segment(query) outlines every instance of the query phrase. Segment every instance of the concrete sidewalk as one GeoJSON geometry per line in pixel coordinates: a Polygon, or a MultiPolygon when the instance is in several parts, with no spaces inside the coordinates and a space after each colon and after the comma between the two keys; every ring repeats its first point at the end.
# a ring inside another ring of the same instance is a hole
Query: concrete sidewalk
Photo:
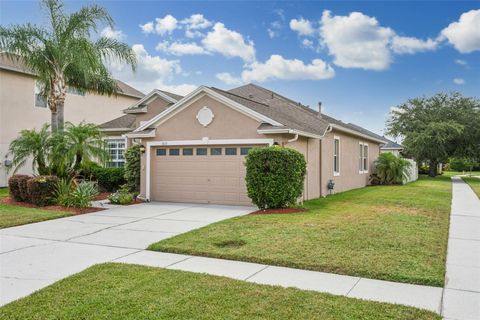
{"type": "Polygon", "coordinates": [[[460,177],[452,177],[453,190],[447,258],[445,287],[442,306],[442,314],[446,319],[465,320],[476,320],[480,319],[480,201],[471,188],[460,177]]]}
{"type": "Polygon", "coordinates": [[[147,251],[140,251],[112,261],[118,262],[142,265],[222,276],[260,284],[276,285],[329,293],[349,297],[375,301],[405,305],[429,310],[440,313],[440,309],[443,289],[438,287],[433,287],[400,283],[327,273],[289,268],[237,261],[186,255],[147,251]]]}

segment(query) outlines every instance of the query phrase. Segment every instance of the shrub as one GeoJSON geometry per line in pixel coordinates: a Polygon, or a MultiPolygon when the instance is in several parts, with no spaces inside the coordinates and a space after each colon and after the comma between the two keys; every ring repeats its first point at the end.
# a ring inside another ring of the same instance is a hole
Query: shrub
{"type": "Polygon", "coordinates": [[[68,201],[69,206],[72,206],[78,208],[85,208],[90,207],[92,202],[98,194],[98,187],[96,183],[91,181],[83,181],[78,184],[71,194],[68,201]]]}
{"type": "Polygon", "coordinates": [[[9,178],[8,183],[10,196],[15,200],[18,201],[24,201],[28,199],[28,196],[24,198],[24,196],[28,195],[28,191],[26,187],[26,181],[31,178],[33,178],[27,175],[18,174],[16,174],[9,178]]]}
{"type": "Polygon", "coordinates": [[[140,189],[141,164],[141,156],[140,145],[133,145],[126,150],[125,155],[125,161],[126,159],[125,168],[125,178],[127,187],[129,191],[134,192],[138,192],[140,189]]]}
{"type": "Polygon", "coordinates": [[[27,185],[29,197],[31,202],[36,205],[41,206],[51,205],[51,204],[55,203],[56,197],[56,188],[58,181],[58,177],[54,176],[38,176],[28,180],[27,185]]]}
{"type": "Polygon", "coordinates": [[[125,185],[120,188],[120,190],[112,194],[107,199],[111,202],[109,203],[115,204],[126,205],[131,203],[134,199],[134,194],[128,191],[129,190],[127,185],[125,185]]]}
{"type": "Polygon", "coordinates": [[[125,172],[124,168],[105,168],[101,166],[94,162],[87,162],[82,165],[81,173],[86,179],[98,181],[98,185],[101,190],[110,191],[115,191],[119,189],[121,185],[125,184],[125,177],[124,179],[125,172]]]}
{"type": "Polygon", "coordinates": [[[465,158],[455,157],[449,159],[449,169],[455,171],[468,171],[472,170],[478,165],[475,160],[469,158],[465,158]]]}
{"type": "Polygon", "coordinates": [[[57,204],[68,207],[72,206],[71,205],[71,195],[74,190],[74,185],[71,180],[67,179],[62,179],[57,182],[56,187],[55,193],[56,199],[57,204]]]}
{"type": "Polygon", "coordinates": [[[379,184],[402,184],[404,180],[408,178],[407,174],[407,170],[410,165],[408,161],[391,153],[387,152],[379,155],[378,159],[374,161],[375,168],[375,172],[379,179],[379,184]]]}
{"type": "Polygon", "coordinates": [[[261,209],[270,208],[281,208],[290,206],[296,204],[299,197],[302,195],[304,186],[304,179],[306,172],[306,162],[303,155],[299,152],[292,149],[275,146],[271,147],[251,149],[246,158],[246,180],[248,196],[253,200],[251,201],[261,209]]]}

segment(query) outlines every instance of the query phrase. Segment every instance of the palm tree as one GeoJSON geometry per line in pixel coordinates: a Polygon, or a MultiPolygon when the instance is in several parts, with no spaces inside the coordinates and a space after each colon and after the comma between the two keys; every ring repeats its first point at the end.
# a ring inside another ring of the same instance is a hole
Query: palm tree
{"type": "Polygon", "coordinates": [[[49,155],[50,145],[50,138],[49,125],[45,124],[39,131],[33,130],[23,130],[20,132],[20,136],[11,142],[9,148],[9,153],[13,155],[12,166],[15,172],[26,163],[27,160],[31,158],[33,168],[36,168],[40,175],[44,175],[49,174],[49,171],[47,163],[49,155]]]}
{"type": "Polygon", "coordinates": [[[83,122],[76,126],[68,122],[67,121],[67,126],[63,135],[64,139],[66,154],[67,159],[74,159],[73,169],[76,173],[81,168],[82,161],[105,160],[109,155],[106,148],[101,131],[93,124],[83,123],[83,122]]]}
{"type": "Polygon", "coordinates": [[[382,184],[402,184],[407,177],[407,170],[410,166],[410,163],[408,161],[389,152],[381,153],[378,158],[374,163],[376,172],[382,184]]]}
{"type": "Polygon", "coordinates": [[[38,26],[30,24],[18,25],[7,27],[0,26],[0,51],[12,59],[19,59],[37,75],[39,84],[43,86],[43,95],[47,98],[47,102],[51,112],[51,132],[62,131],[64,126],[64,105],[68,86],[74,87],[81,92],[92,91],[97,93],[110,95],[115,94],[120,90],[104,63],[114,60],[121,63],[127,63],[135,71],[136,57],[132,49],[126,44],[112,38],[100,37],[94,41],[90,40],[92,32],[97,32],[100,24],[106,24],[113,28],[113,20],[105,9],[96,5],[85,6],[78,11],[71,14],[64,13],[62,0],[42,0],[42,7],[46,12],[50,23],[49,27],[38,26]]]}

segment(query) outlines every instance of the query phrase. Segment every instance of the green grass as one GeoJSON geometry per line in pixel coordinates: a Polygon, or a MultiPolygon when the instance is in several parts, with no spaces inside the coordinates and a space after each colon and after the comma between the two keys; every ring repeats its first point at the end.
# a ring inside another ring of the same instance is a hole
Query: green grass
{"type": "MultiPolygon", "coordinates": [[[[461,175],[465,174],[466,175],[470,175],[470,171],[460,172],[462,171],[443,171],[442,175],[448,177],[456,176],[457,175],[461,175]]],[[[471,175],[480,175],[480,171],[473,171],[472,170],[471,175]]]]}
{"type": "Polygon", "coordinates": [[[462,178],[465,182],[469,184],[469,185],[472,189],[477,195],[480,199],[480,178],[470,177],[462,177],[462,178]]]}
{"type": "MultiPolygon", "coordinates": [[[[68,212],[54,211],[34,208],[30,208],[13,205],[5,204],[0,204],[0,229],[15,226],[48,220],[72,215],[73,214],[68,212]]],[[[0,198],[8,196],[8,188],[0,188],[0,198]]]]}
{"type": "Polygon", "coordinates": [[[431,312],[398,305],[365,301],[309,291],[254,284],[226,278],[158,268],[110,263],[94,266],[80,273],[60,281],[27,297],[0,308],[0,318],[5,320],[54,319],[71,320],[84,319],[133,319],[294,319],[370,319],[374,320],[389,319],[441,319],[438,315],[431,312]]]}
{"type": "Polygon", "coordinates": [[[151,245],[150,250],[181,253],[255,262],[275,265],[402,282],[438,286],[443,286],[444,278],[451,195],[451,180],[446,177],[429,178],[421,177],[419,181],[402,186],[375,186],[358,189],[306,202],[304,206],[310,210],[304,213],[285,215],[249,215],[219,222],[151,245]]]}

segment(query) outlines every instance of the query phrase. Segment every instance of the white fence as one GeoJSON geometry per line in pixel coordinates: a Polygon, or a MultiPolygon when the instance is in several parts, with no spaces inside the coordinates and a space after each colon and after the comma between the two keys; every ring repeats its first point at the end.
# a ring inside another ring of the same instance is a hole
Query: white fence
{"type": "Polygon", "coordinates": [[[407,160],[410,164],[410,165],[407,170],[407,176],[404,180],[404,184],[414,181],[416,181],[418,178],[418,167],[417,162],[411,159],[404,159],[407,160]]]}

